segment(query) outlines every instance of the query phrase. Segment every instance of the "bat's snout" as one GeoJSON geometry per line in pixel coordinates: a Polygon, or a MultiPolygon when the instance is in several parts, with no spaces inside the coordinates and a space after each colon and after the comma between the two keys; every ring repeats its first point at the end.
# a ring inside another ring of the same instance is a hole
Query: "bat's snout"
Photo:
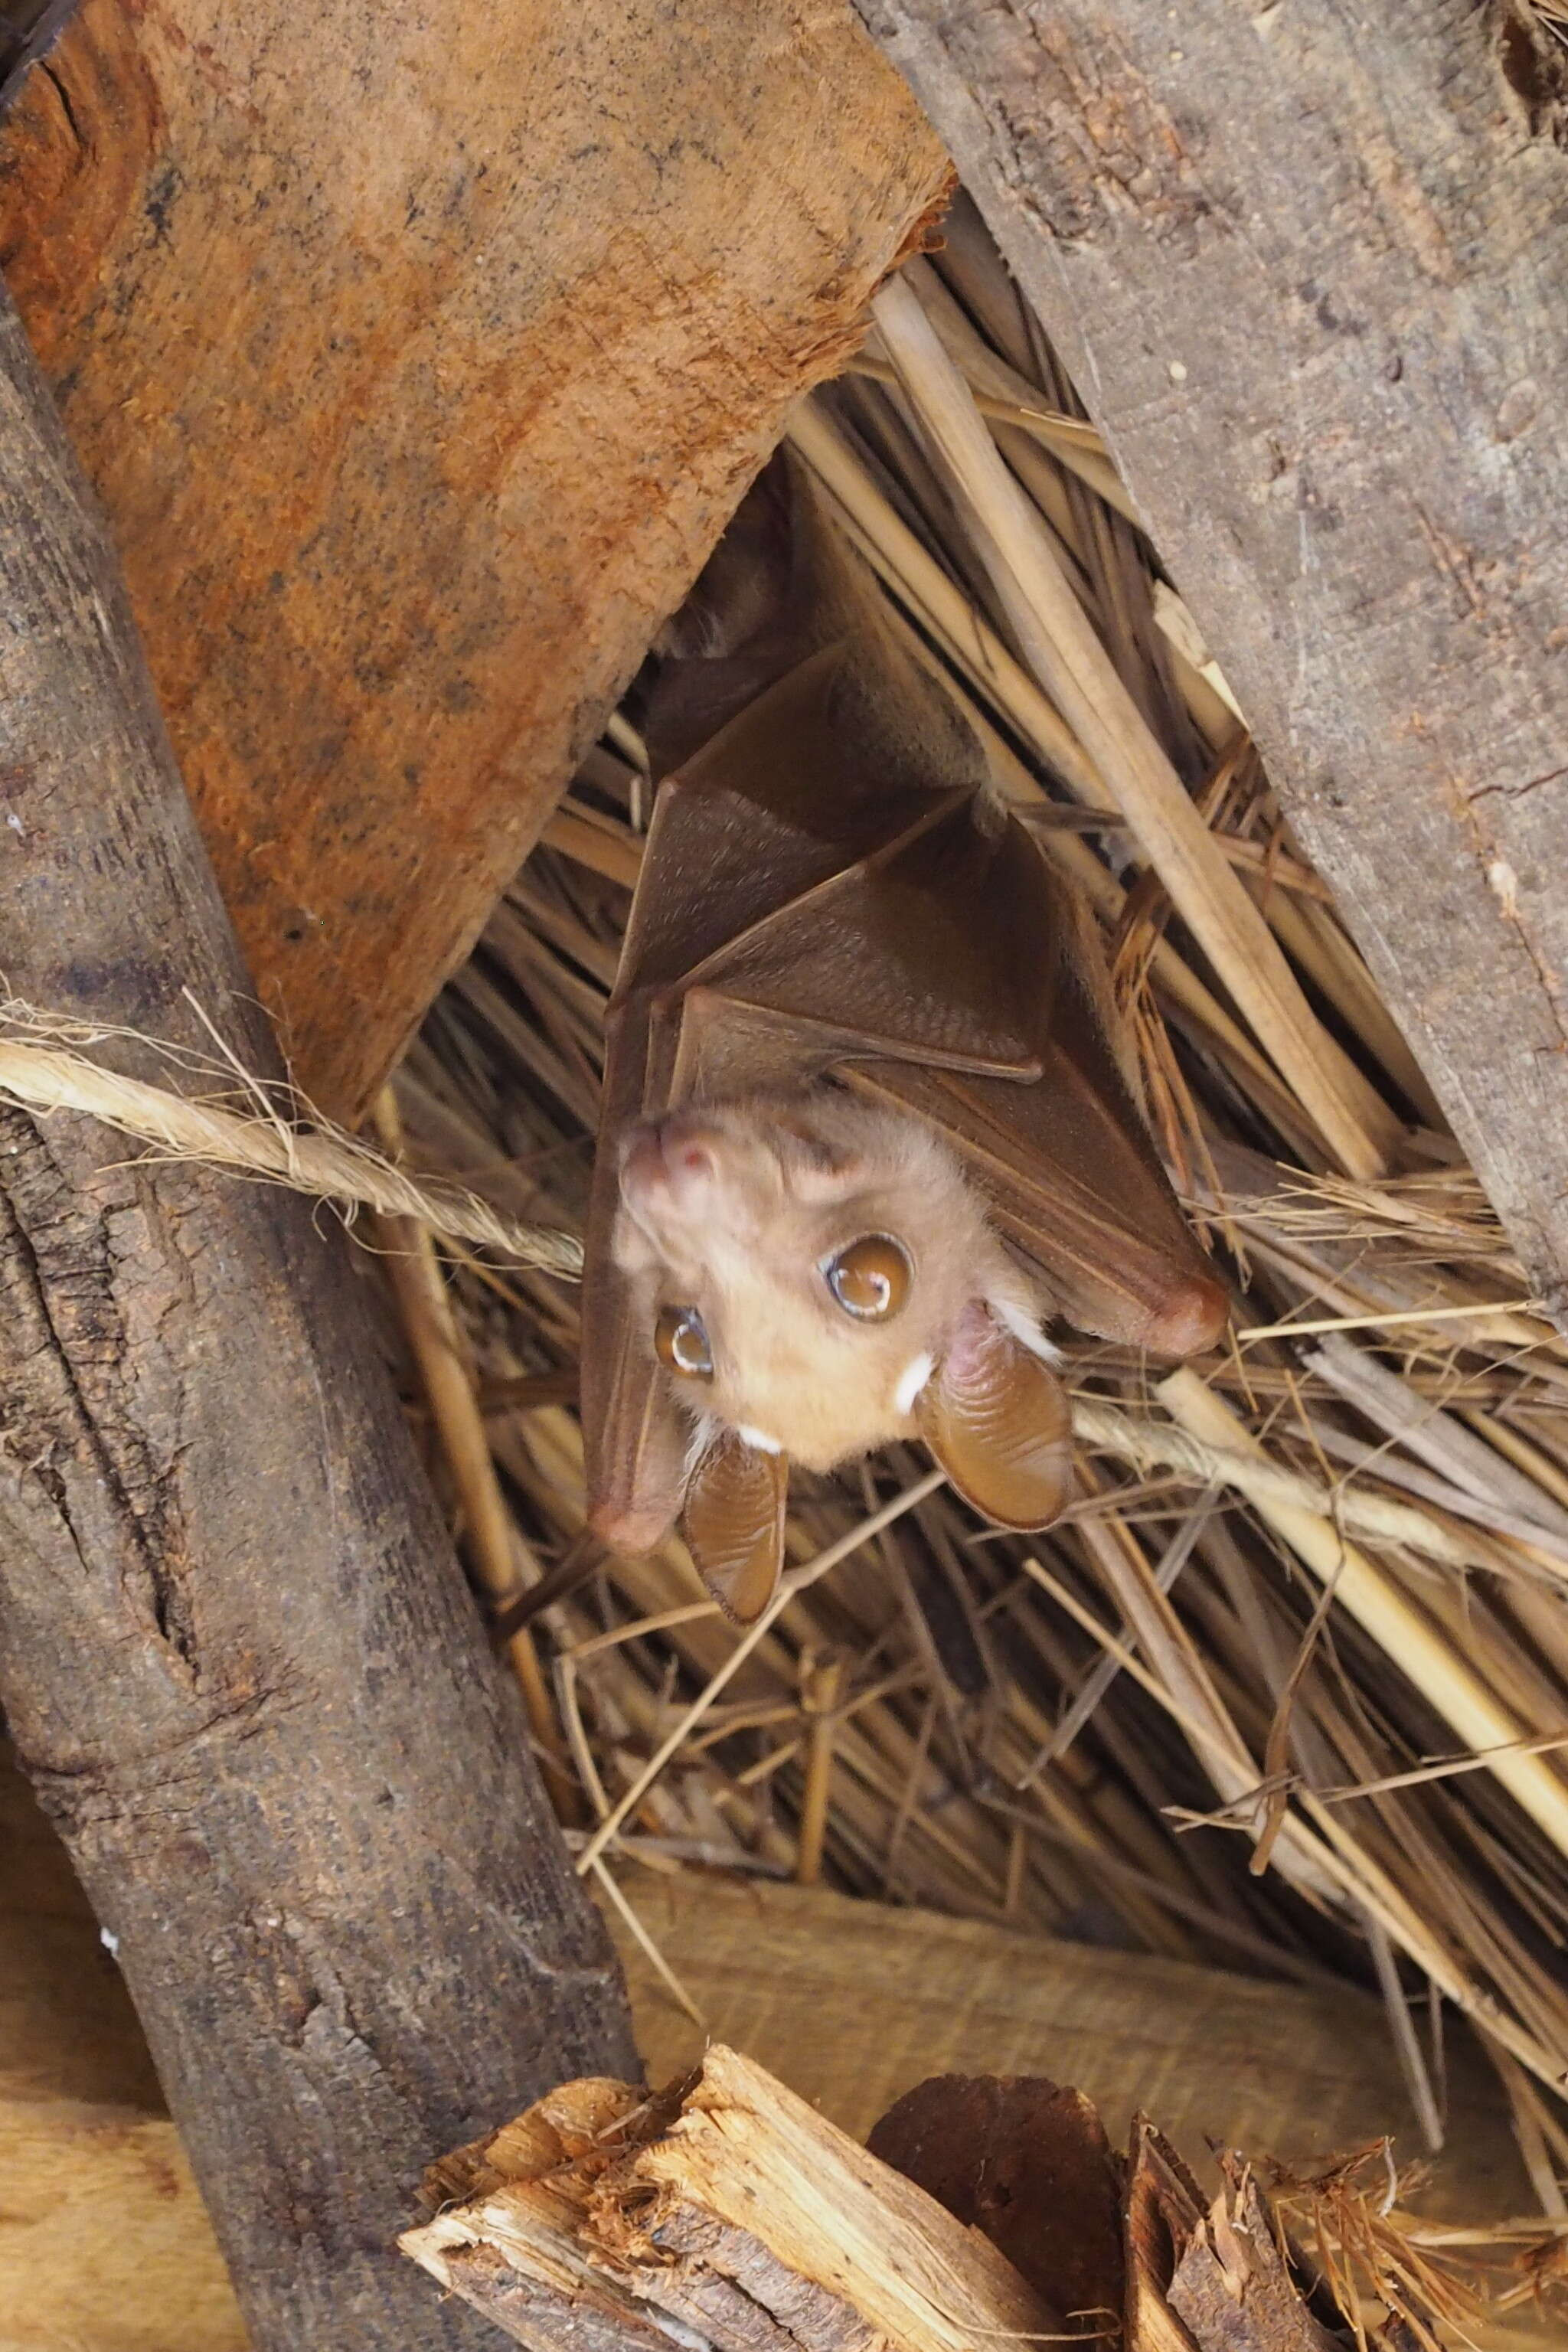
{"type": "Polygon", "coordinates": [[[710,1192],[718,1172],[714,1130],[687,1115],[673,1114],[661,1120],[645,1122],[629,1129],[623,1148],[620,1172],[623,1195],[633,1208],[665,1202],[682,1208],[696,1204],[710,1192]]]}

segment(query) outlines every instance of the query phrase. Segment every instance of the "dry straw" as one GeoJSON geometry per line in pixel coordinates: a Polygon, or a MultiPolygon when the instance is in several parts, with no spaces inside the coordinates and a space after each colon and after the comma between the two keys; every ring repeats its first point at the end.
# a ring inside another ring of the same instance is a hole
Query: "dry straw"
{"type": "Polygon", "coordinates": [[[1232,871],[1076,596],[1034,508],[995,446],[965,383],[909,283],[894,278],[872,305],[877,325],[917,417],[964,502],[976,547],[1035,675],[1109,785],[1165,887],[1277,1067],[1289,1078],[1344,1169],[1362,1177],[1384,1171],[1397,1129],[1391,1114],[1312,1013],[1283,951],[1232,871]]]}

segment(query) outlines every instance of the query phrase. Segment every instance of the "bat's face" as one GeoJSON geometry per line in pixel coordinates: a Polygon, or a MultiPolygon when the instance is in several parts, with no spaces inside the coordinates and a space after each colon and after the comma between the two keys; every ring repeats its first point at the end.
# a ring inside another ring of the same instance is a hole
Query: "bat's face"
{"type": "Polygon", "coordinates": [[[917,1431],[916,1402],[977,1308],[1038,1341],[1038,1305],[1028,1282],[987,1226],[982,1204],[948,1147],[915,1118],[868,1107],[826,1087],[805,1094],[679,1112],[631,1129],[623,1139],[614,1257],[630,1283],[652,1353],[699,1423],[722,1423],[752,1445],[821,1471],[917,1431]]]}

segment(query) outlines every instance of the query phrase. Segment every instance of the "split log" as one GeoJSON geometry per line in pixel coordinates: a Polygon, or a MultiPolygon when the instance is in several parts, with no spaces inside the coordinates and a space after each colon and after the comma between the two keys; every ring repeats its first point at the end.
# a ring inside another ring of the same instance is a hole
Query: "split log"
{"type": "MultiPolygon", "coordinates": [[[[415,2294],[388,2246],[427,2151],[563,2071],[631,2059],[623,1995],[605,1937],[563,1860],[510,1685],[500,1681],[368,1330],[346,1244],[300,1200],[199,1167],[133,1160],[121,1139],[82,1119],[0,1116],[0,1700],[21,1757],[116,1948],[260,2352],[319,2341],[346,2352],[410,2352],[465,2339],[415,2294]]],[[[6,977],[16,992],[100,1026],[112,1067],[167,1083],[169,1072],[128,1031],[210,1047],[203,1014],[253,1069],[277,1069],[157,713],[113,556],[9,305],[0,319],[0,827],[6,977]]]]}
{"type": "Polygon", "coordinates": [[[509,2126],[432,2167],[422,2197],[434,2216],[400,2240],[410,2258],[532,2352],[607,2352],[702,2340],[717,2352],[965,2352],[997,2340],[1118,2341],[1127,2352],[1335,2352],[1352,2336],[1382,2352],[1438,2352],[1475,2304],[1401,2234],[1381,2166],[1370,2189],[1348,2169],[1335,2176],[1343,2222],[1329,2223],[1318,2266],[1304,2262],[1248,2161],[1223,2152],[1219,2194],[1206,2201],[1173,2147],[1141,2116],[1126,2158],[1112,2153],[1090,2103],[1045,2078],[931,2078],[904,2097],[861,2149],[757,2065],[721,2044],[710,2047],[698,2074],[657,2097],[605,2080],[566,2083],[509,2126]],[[1388,2316],[1362,2325],[1373,2296],[1388,2316]]]}
{"type": "Polygon", "coordinates": [[[399,2241],[413,2260],[535,2352],[575,2352],[581,2345],[668,2347],[668,2315],[721,2352],[955,2352],[981,2342],[1060,2333],[1062,2317],[982,2235],[868,2154],[755,2064],[722,2045],[710,2047],[698,2076],[655,2101],[626,2084],[569,2083],[504,2130],[435,2167],[426,2181],[426,2202],[445,2209],[399,2241]]]}
{"type": "Polygon", "coordinates": [[[958,0],[854,0],[863,20],[912,83],[1115,455],[1129,489],[1254,727],[1284,806],[1325,878],[1542,1297],[1568,1311],[1568,776],[1560,728],[1568,591],[1568,353],[1559,326],[1568,306],[1568,55],[1524,0],[1459,9],[1437,0],[1383,12],[1140,0],[1054,0],[1023,8],[958,0]]]}
{"type": "Polygon", "coordinates": [[[1080,2092],[1041,2078],[953,2075],[930,2077],[904,2095],[874,2126],[868,2151],[922,2188],[959,2221],[983,2232],[1046,2300],[1067,2315],[1119,2314],[1125,2297],[1126,2266],[1122,2214],[1122,2168],[1093,2104],[1080,2092]]]}
{"type": "Polygon", "coordinates": [[[306,1091],[337,1117],[354,1121],[545,823],[574,766],[696,573],[797,396],[853,348],[866,299],[944,187],[947,162],[906,90],[843,1],[485,0],[421,11],[275,0],[85,0],[0,133],[0,262],[116,536],[163,708],[247,958],[306,1091]]]}

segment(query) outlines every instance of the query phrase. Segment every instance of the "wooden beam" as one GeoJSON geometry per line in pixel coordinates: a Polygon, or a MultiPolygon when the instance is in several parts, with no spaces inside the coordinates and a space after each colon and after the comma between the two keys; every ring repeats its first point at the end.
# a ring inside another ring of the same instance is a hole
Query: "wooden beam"
{"type": "Polygon", "coordinates": [[[788,405],[854,346],[865,301],[945,184],[946,160],[914,104],[841,0],[740,7],[721,0],[477,0],[427,10],[228,0],[86,0],[0,131],[0,262],[117,539],[154,680],[243,949],[304,1087],[329,1111],[355,1120],[549,816],[560,792],[778,435],[788,405]]]}
{"type": "MultiPolygon", "coordinates": [[[[415,2292],[388,2247],[423,2161],[439,2146],[573,2064],[626,2066],[633,2058],[623,1992],[606,1939],[564,1862],[510,1687],[500,1681],[381,1362],[346,1242],[302,1200],[192,1165],[138,1161],[121,1138],[80,1118],[0,1115],[0,1710],[115,1948],[231,2269],[257,2352],[328,2342],[340,2352],[430,2352],[470,2340],[415,2292]]],[[[154,703],[112,552],[9,304],[0,309],[0,852],[6,980],[16,993],[95,1025],[116,1068],[168,1082],[169,1067],[128,1032],[210,1048],[206,1019],[254,1071],[276,1072],[276,1050],[238,957],[154,703]]]]}
{"type": "MultiPolygon", "coordinates": [[[[702,2016],[700,2027],[684,2014],[624,1927],[616,1927],[642,2055],[655,2082],[696,2065],[710,2037],[741,2047],[858,2139],[901,2094],[929,2073],[1058,2073],[1086,2091],[1119,2142],[1151,2099],[1183,2147],[1200,2151],[1209,2138],[1261,2148],[1302,2169],[1391,2131],[1404,2159],[1416,2152],[1416,2127],[1382,2003],[1347,1983],[1305,1989],[1137,1953],[1112,1951],[910,1908],[898,1911],[817,1888],[630,1869],[621,1883],[641,1925],[702,2016]]],[[[1462,2031],[1449,2048],[1449,2144],[1433,2169],[1436,2210],[1492,2219],[1522,2210],[1529,2194],[1497,2075],[1462,2031]]]]}
{"type": "Polygon", "coordinates": [[[1568,776],[1561,715],[1568,636],[1568,349],[1559,327],[1568,307],[1568,56],[1523,5],[1457,8],[1440,0],[1370,12],[1195,0],[1057,0],[1023,9],[962,0],[855,0],[859,15],[919,94],[1112,449],[1134,500],[1255,729],[1278,789],[1541,1293],[1562,1321],[1568,1307],[1568,776]]]}

